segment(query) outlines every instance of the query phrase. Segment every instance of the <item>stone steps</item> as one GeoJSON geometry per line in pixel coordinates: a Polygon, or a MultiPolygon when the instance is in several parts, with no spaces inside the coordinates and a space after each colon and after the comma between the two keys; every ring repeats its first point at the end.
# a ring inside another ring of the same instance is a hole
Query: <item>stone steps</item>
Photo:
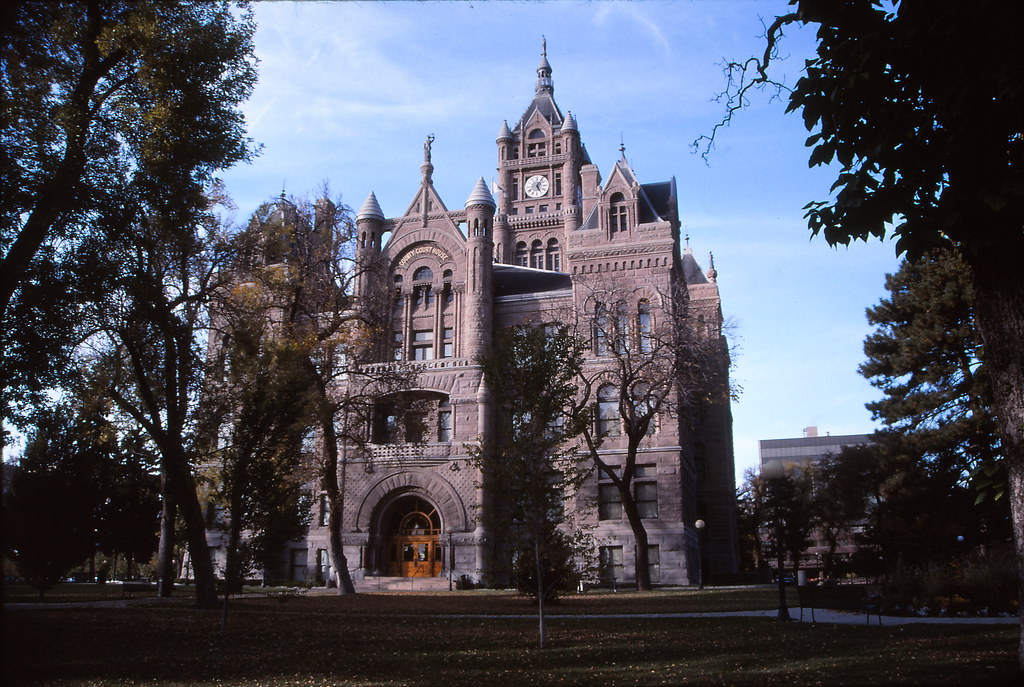
{"type": "Polygon", "coordinates": [[[392,592],[407,591],[422,592],[449,591],[449,581],[447,576],[439,577],[401,577],[367,576],[353,582],[357,592],[387,591],[392,592]]]}

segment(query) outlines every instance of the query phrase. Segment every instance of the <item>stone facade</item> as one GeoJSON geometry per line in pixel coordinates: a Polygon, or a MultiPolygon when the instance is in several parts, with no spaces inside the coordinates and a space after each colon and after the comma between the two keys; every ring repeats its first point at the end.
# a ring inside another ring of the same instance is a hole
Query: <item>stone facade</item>
{"type": "MultiPolygon", "coordinates": [[[[369,449],[347,455],[344,524],[345,554],[356,575],[465,577],[474,581],[491,581],[493,552],[500,547],[484,525],[481,475],[467,463],[466,448],[490,430],[490,395],[476,361],[489,347],[494,329],[512,324],[563,321],[589,308],[588,290],[596,282],[629,295],[651,317],[685,306],[693,323],[722,344],[717,397],[684,418],[665,417],[641,447],[637,488],[642,489],[654,582],[664,584],[696,584],[701,558],[706,572],[734,573],[736,565],[732,432],[728,395],[728,362],[721,331],[722,318],[714,265],[705,272],[681,241],[675,180],[642,185],[623,154],[604,181],[586,152],[573,113],[563,113],[555,102],[551,67],[545,54],[539,64],[534,98],[512,127],[504,122],[497,138],[498,175],[493,193],[480,178],[462,209],[449,210],[432,185],[431,136],[425,141],[420,188],[402,216],[385,218],[372,192],[357,214],[357,264],[386,264],[386,280],[397,296],[393,319],[395,357],[418,370],[414,390],[424,409],[413,430],[392,416],[385,398],[371,428],[369,449]],[[708,522],[701,539],[693,525],[698,518],[708,522]]],[[[612,508],[599,508],[602,481],[596,474],[573,502],[580,520],[591,525],[605,565],[604,575],[628,583],[632,579],[633,539],[627,521],[612,508]]],[[[327,531],[318,506],[308,536],[291,554],[289,575],[311,578],[326,572],[327,531]]],[[[614,464],[624,452],[624,439],[610,435],[601,448],[607,462],[614,464]]],[[[371,288],[368,275],[357,288],[371,288]]]]}

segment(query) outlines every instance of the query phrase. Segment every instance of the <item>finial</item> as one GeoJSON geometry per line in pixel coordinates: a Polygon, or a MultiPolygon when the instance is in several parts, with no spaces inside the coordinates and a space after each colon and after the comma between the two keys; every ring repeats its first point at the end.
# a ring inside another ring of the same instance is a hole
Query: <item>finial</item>
{"type": "Polygon", "coordinates": [[[543,34],[542,37],[542,57],[546,57],[546,38],[543,34]]]}
{"type": "Polygon", "coordinates": [[[621,131],[620,134],[620,152],[622,155],[624,159],[625,155],[625,150],[626,148],[624,142],[624,137],[621,131]]]}
{"type": "Polygon", "coordinates": [[[282,180],[282,187],[280,195],[280,199],[283,200],[287,199],[286,198],[286,189],[285,191],[286,184],[286,180],[282,180]]]}
{"type": "Polygon", "coordinates": [[[434,134],[428,135],[424,144],[424,163],[431,163],[431,149],[432,143],[435,139],[434,134]]]}
{"type": "Polygon", "coordinates": [[[688,233],[684,236],[685,242],[685,248],[688,249],[690,248],[690,237],[688,233]]]}
{"type": "Polygon", "coordinates": [[[717,271],[714,265],[714,261],[713,252],[709,251],[709,269],[707,272],[707,276],[710,282],[715,283],[717,279],[717,271]]]}

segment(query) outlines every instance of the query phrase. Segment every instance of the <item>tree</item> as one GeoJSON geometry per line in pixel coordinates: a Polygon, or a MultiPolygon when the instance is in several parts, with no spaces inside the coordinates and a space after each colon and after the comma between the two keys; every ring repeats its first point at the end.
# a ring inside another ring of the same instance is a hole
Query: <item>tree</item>
{"type": "Polygon", "coordinates": [[[585,305],[577,315],[578,336],[591,341],[592,355],[577,376],[581,405],[594,407],[594,422],[582,426],[584,448],[598,470],[614,487],[635,540],[635,578],[639,591],[650,590],[648,538],[634,485],[640,448],[660,423],[666,428],[674,421],[682,443],[688,426],[692,426],[706,407],[722,400],[716,394],[728,395],[728,353],[719,327],[709,320],[701,330],[691,316],[686,285],[673,281],[671,293],[660,296],[665,306],[653,313],[649,302],[612,281],[579,281],[585,305]],[[625,443],[621,466],[610,464],[601,448],[608,442],[625,443]]]}
{"type": "Polygon", "coordinates": [[[919,456],[941,468],[958,474],[963,481],[980,466],[1002,461],[996,428],[991,385],[979,335],[974,320],[974,295],[966,264],[955,252],[934,250],[927,253],[917,261],[903,263],[897,273],[886,278],[886,288],[891,295],[867,311],[868,321],[877,330],[865,340],[866,361],[859,371],[884,393],[883,399],[867,405],[874,417],[885,424],[888,449],[919,456]]]}
{"type": "Polygon", "coordinates": [[[95,552],[99,490],[93,478],[98,465],[106,459],[103,454],[111,448],[94,416],[76,414],[68,407],[61,407],[41,413],[35,431],[29,436],[25,453],[14,470],[4,504],[6,545],[8,553],[27,582],[38,590],[41,599],[44,593],[95,552]]]}
{"type": "Polygon", "coordinates": [[[564,502],[572,499],[578,486],[591,472],[580,464],[587,459],[574,441],[590,421],[590,412],[576,404],[576,380],[582,369],[584,344],[565,326],[535,326],[521,325],[500,329],[481,363],[493,397],[495,432],[479,446],[468,447],[472,463],[481,471],[494,511],[492,526],[502,539],[511,542],[520,588],[532,588],[538,603],[539,645],[545,647],[544,605],[575,582],[570,577],[572,552],[567,533],[560,529],[566,522],[564,502]]]}
{"type": "Polygon", "coordinates": [[[216,307],[221,318],[230,320],[220,326],[225,336],[212,361],[214,369],[222,369],[223,381],[218,382],[214,374],[204,393],[204,403],[210,411],[207,432],[215,446],[212,457],[217,466],[215,481],[220,502],[225,506],[227,532],[225,577],[232,592],[240,590],[247,570],[257,564],[264,572],[275,568],[285,544],[303,533],[308,523],[308,498],[304,498],[307,480],[303,456],[303,441],[310,419],[309,379],[303,368],[301,354],[285,341],[271,337],[269,312],[244,285],[235,285],[216,307]]]}
{"type": "MultiPolygon", "coordinates": [[[[1021,595],[1024,599],[1024,346],[1024,286],[1018,269],[1024,260],[1024,165],[1024,139],[1021,135],[1024,89],[1020,89],[1021,57],[1007,52],[1024,17],[1022,4],[990,0],[968,5],[952,0],[888,3],[877,0],[792,0],[794,12],[777,18],[768,26],[764,56],[732,65],[726,119],[744,103],[751,88],[773,84],[768,71],[784,28],[792,23],[817,26],[817,52],[789,95],[789,111],[800,110],[809,131],[810,165],[837,163],[838,171],[831,199],[807,205],[808,228],[834,245],[894,235],[897,250],[915,260],[934,247],[952,247],[966,263],[974,290],[974,315],[984,346],[982,355],[991,381],[1002,452],[1005,458],[1021,595]]],[[[1024,615],[1018,657],[1024,671],[1024,615]]]]}
{"type": "Polygon", "coordinates": [[[119,0],[33,2],[23,0],[5,4],[0,41],[4,69],[0,70],[0,103],[5,114],[0,129],[4,152],[0,165],[0,356],[4,382],[0,413],[7,418],[23,394],[57,383],[75,337],[68,333],[76,309],[99,288],[97,267],[82,254],[81,246],[125,225],[119,219],[134,198],[146,197],[176,224],[188,227],[205,206],[203,191],[216,171],[252,155],[239,104],[248,96],[257,78],[252,56],[253,23],[243,4],[228,2],[131,2],[119,0]]]}
{"type": "MultiPolygon", "coordinates": [[[[216,220],[208,214],[202,226],[180,226],[164,216],[139,212],[126,215],[120,242],[109,242],[92,255],[114,276],[107,297],[90,305],[86,326],[93,331],[82,353],[94,384],[102,387],[123,415],[143,431],[159,455],[164,503],[174,505],[184,520],[191,564],[195,574],[197,603],[204,606],[213,606],[217,599],[215,577],[206,539],[204,514],[198,498],[196,472],[202,441],[199,395],[207,373],[197,339],[208,327],[207,312],[210,298],[220,287],[222,278],[221,263],[225,258],[216,220]]],[[[172,548],[166,540],[173,533],[167,525],[173,516],[165,506],[160,559],[161,579],[167,578],[172,548]]]]}
{"type": "MultiPolygon", "coordinates": [[[[243,278],[252,279],[275,309],[273,336],[295,349],[309,392],[310,424],[317,430],[313,471],[328,503],[329,557],[338,594],[355,593],[343,547],[342,526],[348,453],[367,449],[377,401],[386,396],[403,405],[403,392],[411,387],[412,373],[407,365],[391,362],[393,356],[390,321],[393,298],[381,276],[386,266],[372,262],[357,264],[354,255],[354,226],[351,209],[341,203],[328,200],[328,189],[322,189],[320,202],[281,197],[260,207],[253,216],[247,234],[248,267],[243,278]],[[356,297],[354,283],[367,275],[367,287],[356,297]]],[[[400,422],[408,413],[397,412],[400,422]]]]}

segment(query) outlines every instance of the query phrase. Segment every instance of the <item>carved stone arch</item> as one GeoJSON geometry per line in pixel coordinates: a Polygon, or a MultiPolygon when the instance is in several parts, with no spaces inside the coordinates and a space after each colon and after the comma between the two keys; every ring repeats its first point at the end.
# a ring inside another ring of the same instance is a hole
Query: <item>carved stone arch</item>
{"type": "Polygon", "coordinates": [[[423,470],[406,470],[392,473],[382,478],[368,490],[359,505],[355,516],[355,525],[360,531],[371,532],[380,526],[379,517],[394,500],[405,495],[418,493],[436,505],[446,526],[450,526],[456,531],[466,531],[469,526],[468,511],[457,491],[449,482],[436,473],[423,470]]]}

